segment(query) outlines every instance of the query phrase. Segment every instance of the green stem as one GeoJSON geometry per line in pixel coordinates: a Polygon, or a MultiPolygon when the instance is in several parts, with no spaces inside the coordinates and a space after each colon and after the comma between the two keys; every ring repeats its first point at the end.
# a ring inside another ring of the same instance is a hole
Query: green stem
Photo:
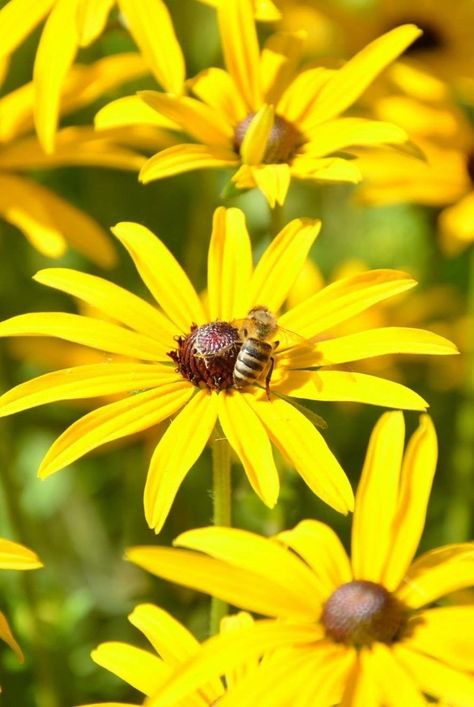
{"type": "MultiPolygon", "coordinates": [[[[445,536],[447,542],[457,542],[470,539],[472,528],[473,477],[472,468],[472,451],[474,447],[474,332],[471,325],[470,339],[467,343],[466,358],[466,376],[463,399],[457,415],[455,429],[455,443],[452,464],[452,479],[453,495],[445,521],[445,536]]],[[[468,317],[470,322],[474,322],[474,247],[471,247],[470,261],[468,301],[468,317]]]]}
{"type": "MultiPolygon", "coordinates": [[[[212,445],[213,489],[213,525],[218,526],[231,526],[232,522],[231,515],[231,450],[228,442],[218,424],[215,430],[212,445]]],[[[218,634],[222,618],[227,614],[228,608],[227,603],[213,596],[211,603],[210,630],[211,635],[218,634]]]]}

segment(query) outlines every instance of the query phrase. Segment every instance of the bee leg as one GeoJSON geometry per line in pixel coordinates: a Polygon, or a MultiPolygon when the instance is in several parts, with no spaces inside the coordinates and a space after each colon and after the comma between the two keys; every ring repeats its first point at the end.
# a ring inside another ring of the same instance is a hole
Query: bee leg
{"type": "Polygon", "coordinates": [[[265,380],[265,386],[267,399],[270,401],[270,383],[273,370],[274,366],[274,358],[270,356],[270,362],[267,374],[265,380]]]}

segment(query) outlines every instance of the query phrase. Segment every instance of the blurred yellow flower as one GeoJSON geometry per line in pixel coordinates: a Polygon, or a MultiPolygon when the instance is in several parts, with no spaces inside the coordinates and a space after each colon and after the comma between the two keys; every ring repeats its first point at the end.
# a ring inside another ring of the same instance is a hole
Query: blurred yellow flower
{"type": "MultiPolygon", "coordinates": [[[[121,642],[109,642],[100,644],[91,654],[94,661],[116,675],[146,696],[152,695],[168,680],[175,670],[184,664],[199,651],[200,645],[191,632],[164,610],[152,604],[141,604],[135,608],[129,616],[130,622],[141,631],[152,646],[155,653],[121,642]]],[[[204,685],[180,705],[184,707],[203,707],[216,704],[226,691],[243,679],[248,672],[256,667],[256,660],[246,660],[238,669],[225,676],[225,687],[221,680],[215,679],[204,685]]],[[[221,623],[221,634],[226,635],[253,624],[253,618],[244,611],[224,618],[221,623]]],[[[82,707],[106,707],[111,703],[100,703],[82,707]]]]}
{"type": "MultiPolygon", "coordinates": [[[[0,538],[0,569],[11,570],[31,570],[41,568],[43,564],[32,550],[18,543],[6,539],[0,538]]],[[[0,639],[4,641],[16,654],[19,660],[23,662],[23,654],[12,632],[8,621],[3,612],[0,612],[0,639]]]]}
{"type": "Polygon", "coordinates": [[[338,0],[280,0],[279,6],[282,12],[281,29],[292,30],[304,16],[313,36],[312,51],[332,55],[350,56],[387,30],[405,23],[414,23],[424,32],[405,52],[403,60],[411,65],[432,71],[459,87],[463,88],[465,81],[471,81],[474,74],[474,45],[472,41],[472,28],[474,24],[474,3],[470,0],[457,0],[453,3],[436,0],[376,0],[367,3],[351,3],[338,0]],[[312,25],[323,25],[325,32],[318,34],[312,25]]]}
{"type": "Polygon", "coordinates": [[[168,10],[162,0],[33,0],[10,0],[0,11],[0,59],[7,57],[20,46],[27,35],[46,18],[46,22],[40,38],[33,71],[35,90],[34,114],[36,130],[44,150],[49,154],[55,148],[55,135],[58,121],[61,93],[71,67],[80,48],[88,46],[102,34],[107,24],[110,12],[115,5],[124,16],[124,23],[140,50],[149,68],[163,87],[178,94],[182,89],[185,73],[184,61],[168,10]]]}
{"type": "Polygon", "coordinates": [[[147,707],[168,706],[244,660],[272,651],[276,652],[219,703],[223,706],[247,707],[264,704],[280,707],[316,704],[326,707],[339,703],[348,707],[381,707],[386,704],[415,707],[427,704],[423,695],[450,700],[459,707],[470,707],[474,701],[474,627],[474,606],[432,606],[440,597],[474,583],[474,543],[449,545],[427,552],[412,563],[422,533],[437,457],[436,433],[429,417],[424,415],[403,454],[405,430],[402,412],[385,413],[373,430],[356,498],[352,534],[352,560],[348,558],[342,544],[329,526],[314,520],[305,520],[271,540],[243,530],[214,527],[188,531],[175,541],[186,550],[154,547],[130,548],[126,558],[158,576],[212,594],[234,605],[270,617],[232,635],[214,637],[203,644],[202,649],[146,702],[147,707]]]}
{"type": "Polygon", "coordinates": [[[376,149],[371,153],[361,154],[358,162],[365,181],[360,191],[360,197],[365,203],[380,204],[403,202],[412,202],[432,206],[447,207],[440,213],[439,224],[442,245],[448,254],[455,254],[474,241],[474,131],[471,123],[450,98],[448,87],[437,81],[436,91],[428,88],[425,95],[419,87],[433,83],[433,78],[421,72],[405,67],[398,67],[392,74],[392,80],[396,82],[398,93],[392,92],[375,100],[373,107],[378,118],[385,120],[393,120],[402,126],[425,155],[425,161],[411,159],[402,154],[376,149]]]}
{"type": "MultiPolygon", "coordinates": [[[[115,261],[115,251],[106,233],[92,218],[46,187],[24,174],[30,170],[47,169],[68,165],[109,167],[137,171],[146,159],[132,148],[141,147],[145,137],[142,129],[104,131],[99,134],[90,127],[67,127],[58,132],[56,152],[47,155],[35,135],[31,133],[33,126],[34,85],[29,83],[0,98],[0,216],[23,232],[29,242],[43,254],[52,257],[61,257],[69,244],[101,266],[111,266],[115,261]]],[[[143,62],[137,54],[124,54],[105,58],[89,66],[76,66],[69,76],[61,98],[61,112],[65,114],[90,103],[104,92],[144,72],[143,62]]],[[[170,144],[162,131],[154,134],[152,144],[170,144]]]]}
{"type": "Polygon", "coordinates": [[[405,143],[407,136],[402,129],[392,124],[355,117],[340,117],[360,96],[372,82],[421,32],[413,25],[402,26],[378,38],[335,72],[320,67],[297,71],[302,33],[272,35],[260,52],[250,0],[227,0],[217,8],[223,53],[227,70],[210,67],[189,83],[196,98],[148,91],[138,93],[148,106],[173,121],[197,142],[173,146],[156,154],[141,168],[140,179],[145,183],[187,171],[207,168],[240,167],[232,179],[238,189],[259,187],[272,207],[285,201],[291,177],[326,181],[359,182],[360,173],[354,161],[338,155],[356,146],[405,143]]]}
{"type": "Polygon", "coordinates": [[[34,279],[87,302],[114,321],[60,312],[23,314],[0,323],[0,336],[52,336],[104,351],[104,362],[49,373],[22,384],[0,397],[0,415],[7,415],[50,402],[122,393],[123,399],[100,407],[78,420],[54,442],[42,462],[38,475],[45,477],[66,466],[98,446],[148,428],[176,414],[152,455],[145,491],[145,513],[149,525],[157,531],[162,527],[182,480],[203,451],[218,421],[244,467],[250,483],[265,504],[273,508],[279,493],[279,480],[271,443],[281,451],[313,491],[334,508],[346,514],[352,507],[352,492],[346,476],[317,428],[285,398],[360,402],[391,407],[422,410],[428,405],[419,395],[397,383],[363,374],[334,369],[334,365],[387,353],[450,354],[457,350],[448,340],[423,330],[385,327],[331,339],[331,329],[378,302],[411,288],[415,283],[407,274],[390,270],[376,270],[338,281],[280,316],[279,323],[299,337],[295,346],[275,346],[270,401],[261,382],[235,389],[232,372],[242,343],[236,319],[245,318],[252,306],[263,305],[277,315],[319,231],[320,222],[297,218],[284,228],[253,268],[251,246],[242,211],[220,208],[215,212],[208,262],[208,286],[206,303],[198,297],[188,278],[165,245],[146,228],[134,223],[121,223],[112,230],[131,255],[143,281],[157,301],[158,308],[106,280],[72,270],[58,268],[40,271],[34,279]],[[111,360],[107,354],[129,357],[129,362],[111,360]]]}

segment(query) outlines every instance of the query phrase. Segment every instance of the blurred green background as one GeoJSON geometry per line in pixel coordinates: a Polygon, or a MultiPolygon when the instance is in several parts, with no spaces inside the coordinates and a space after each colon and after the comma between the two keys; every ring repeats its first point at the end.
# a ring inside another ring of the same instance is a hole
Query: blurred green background
{"type": "MultiPolygon", "coordinates": [[[[0,683],[3,689],[2,704],[21,707],[64,707],[97,701],[129,700],[138,704],[141,696],[90,661],[89,652],[102,640],[125,640],[142,646],[140,634],[125,620],[128,612],[140,601],[152,601],[170,610],[202,639],[207,634],[209,599],[153,578],[121,560],[126,546],[158,542],[146,526],[142,510],[142,493],[152,440],[150,435],[105,448],[43,482],[35,477],[39,461],[54,438],[88,406],[65,403],[32,410],[0,421],[0,535],[26,544],[39,554],[46,567],[33,573],[1,572],[0,609],[8,615],[27,658],[22,666],[5,645],[0,651],[0,683]]],[[[450,306],[438,313],[436,305],[425,323],[451,336],[458,325],[466,333],[472,252],[468,250],[448,260],[439,249],[436,233],[436,210],[407,204],[366,209],[355,203],[352,188],[343,186],[318,187],[293,183],[284,212],[284,221],[300,215],[322,218],[323,229],[311,256],[327,279],[348,260],[361,259],[367,266],[406,269],[420,281],[418,292],[408,296],[385,316],[397,316],[397,307],[410,312],[410,297],[432,297],[433,288],[448,286],[450,306]]],[[[35,178],[90,214],[106,229],[120,220],[140,221],[159,235],[186,267],[197,286],[203,288],[212,214],[229,174],[195,173],[141,186],[134,173],[121,173],[107,169],[63,168],[33,174],[35,178]]],[[[473,396],[473,363],[468,351],[456,361],[399,358],[395,373],[428,400],[439,436],[440,458],[421,549],[472,537],[473,396]]],[[[30,280],[36,270],[58,263],[104,276],[141,295],[143,288],[127,256],[120,250],[118,266],[106,274],[72,251],[55,263],[35,252],[16,229],[0,221],[0,306],[2,319],[25,311],[74,310],[73,301],[30,280]]],[[[351,523],[317,500],[281,460],[284,483],[278,508],[269,512],[253,494],[240,468],[233,467],[235,525],[268,534],[310,516],[325,520],[348,540],[351,523]]],[[[323,404],[314,408],[329,423],[325,436],[353,482],[357,484],[370,432],[382,411],[368,406],[323,404]]],[[[186,55],[189,77],[207,66],[221,63],[214,11],[192,0],[167,0],[186,55]]],[[[210,455],[207,450],[182,486],[159,542],[167,545],[181,531],[211,522],[210,455]]],[[[45,370],[35,355],[35,338],[28,342],[32,355],[25,358],[4,340],[0,348],[2,391],[45,370]]],[[[270,213],[260,193],[251,192],[225,202],[244,208],[257,255],[269,241],[270,213]]],[[[39,35],[37,31],[14,56],[2,93],[6,93],[31,79],[32,64],[39,35]]],[[[129,50],[134,47],[126,32],[115,26],[78,58],[88,63],[109,53],[129,50]]],[[[121,94],[117,92],[68,119],[65,124],[90,123],[97,108],[121,94]]],[[[123,88],[123,95],[155,83],[150,79],[123,88]]],[[[393,373],[393,361],[381,361],[377,373],[393,373]]],[[[418,423],[416,413],[405,414],[410,433],[418,423]]]]}

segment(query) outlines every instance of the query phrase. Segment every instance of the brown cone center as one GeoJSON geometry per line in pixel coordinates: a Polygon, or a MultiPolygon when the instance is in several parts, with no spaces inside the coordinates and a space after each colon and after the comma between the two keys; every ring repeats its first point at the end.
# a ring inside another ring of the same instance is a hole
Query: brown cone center
{"type": "Polygon", "coordinates": [[[177,349],[168,354],[177,365],[177,370],[187,380],[199,387],[207,386],[211,390],[223,390],[233,385],[233,372],[237,356],[242,344],[238,329],[227,322],[217,321],[199,327],[193,325],[189,334],[185,337],[177,337],[177,349]]]}
{"type": "MultiPolygon", "coordinates": [[[[286,163],[293,158],[303,141],[302,135],[295,126],[280,116],[276,115],[274,119],[274,123],[268,139],[266,149],[263,160],[265,164],[286,163]]],[[[235,151],[240,154],[240,149],[245,136],[250,124],[255,116],[255,113],[251,113],[235,127],[234,142],[235,151]]]]}
{"type": "Polygon", "coordinates": [[[393,595],[380,585],[373,582],[358,580],[342,585],[329,597],[323,609],[322,622],[326,630],[327,635],[337,642],[351,644],[356,646],[369,645],[374,641],[390,643],[396,640],[399,635],[405,620],[405,611],[403,606],[393,595]]]}

